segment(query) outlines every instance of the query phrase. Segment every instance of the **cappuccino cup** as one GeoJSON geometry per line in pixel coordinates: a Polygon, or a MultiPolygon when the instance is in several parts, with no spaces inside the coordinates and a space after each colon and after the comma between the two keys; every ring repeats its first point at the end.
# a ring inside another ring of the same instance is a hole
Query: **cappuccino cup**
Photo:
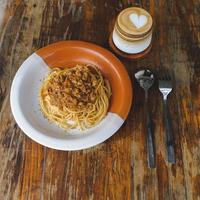
{"type": "Polygon", "coordinates": [[[146,50],[150,45],[152,40],[153,24],[153,20],[150,14],[145,10],[141,8],[137,7],[130,7],[120,12],[115,23],[115,26],[112,35],[112,39],[115,46],[120,50],[128,54],[137,54],[142,52],[146,50]]]}

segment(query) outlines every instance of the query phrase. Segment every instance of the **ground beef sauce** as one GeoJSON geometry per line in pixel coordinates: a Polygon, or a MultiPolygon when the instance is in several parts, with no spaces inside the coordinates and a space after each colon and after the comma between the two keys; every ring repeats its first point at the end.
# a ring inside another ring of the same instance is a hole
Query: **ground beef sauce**
{"type": "Polygon", "coordinates": [[[51,83],[48,89],[48,95],[50,96],[50,100],[52,104],[60,108],[60,109],[64,109],[67,107],[74,110],[78,109],[82,109],[86,107],[90,106],[95,102],[98,97],[96,90],[97,87],[100,79],[98,78],[99,74],[97,72],[93,67],[89,66],[79,66],[74,69],[65,72],[64,74],[56,75],[51,79],[51,83]]]}

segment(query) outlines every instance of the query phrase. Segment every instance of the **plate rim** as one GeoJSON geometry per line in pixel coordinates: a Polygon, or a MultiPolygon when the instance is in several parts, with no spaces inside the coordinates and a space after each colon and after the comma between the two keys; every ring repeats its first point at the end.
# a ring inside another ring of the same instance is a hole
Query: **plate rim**
{"type": "MultiPolygon", "coordinates": [[[[94,144],[86,145],[80,148],[70,148],[72,149],[66,148],[59,148],[59,145],[51,146],[53,145],[48,145],[47,143],[41,142],[42,141],[37,138],[39,137],[32,137],[31,134],[29,134],[30,131],[35,132],[35,128],[31,126],[29,127],[28,128],[29,129],[28,131],[26,126],[26,125],[20,122],[18,114],[16,114],[16,112],[14,104],[15,104],[13,100],[14,100],[15,97],[13,91],[14,91],[16,82],[19,77],[20,71],[21,70],[23,70],[22,67],[25,61],[26,61],[34,54],[39,55],[37,54],[38,50],[34,52],[22,63],[22,64],[17,71],[12,82],[10,93],[10,100],[11,110],[15,119],[15,120],[22,131],[29,137],[33,140],[42,145],[50,148],[58,150],[71,151],[85,149],[95,146],[105,141],[117,132],[117,130],[121,127],[128,115],[130,111],[132,103],[132,95],[133,97],[132,90],[132,83],[130,89],[131,95],[130,104],[128,110],[127,115],[123,121],[117,128],[117,129],[110,134],[109,134],[100,141],[94,144]]],[[[127,71],[126,70],[125,66],[122,64],[120,60],[109,51],[106,49],[95,44],[90,43],[81,41],[74,41],[72,42],[85,43],[92,45],[93,47],[93,45],[109,53],[110,55],[111,53],[113,57],[118,60],[124,68],[127,74],[127,77],[131,84],[130,78],[127,71]]],[[[46,48],[51,45],[56,44],[56,43],[52,43],[54,44],[47,45],[47,46],[40,49],[39,50],[46,48]]],[[[45,64],[46,64],[43,58],[41,57],[40,57],[45,64]]],[[[25,121],[29,121],[24,117],[22,121],[25,119],[25,121]]],[[[65,44],[68,41],[64,41],[65,44]]],[[[21,114],[23,117],[23,112],[21,114]]],[[[57,42],[57,43],[61,43],[62,42],[57,42]]],[[[43,135],[45,134],[39,133],[43,135]]]]}

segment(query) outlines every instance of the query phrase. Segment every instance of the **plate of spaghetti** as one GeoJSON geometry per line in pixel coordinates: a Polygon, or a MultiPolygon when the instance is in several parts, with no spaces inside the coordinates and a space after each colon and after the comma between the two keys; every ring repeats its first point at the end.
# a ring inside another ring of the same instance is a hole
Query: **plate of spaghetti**
{"type": "Polygon", "coordinates": [[[83,130],[91,128],[98,124],[105,116],[107,112],[109,105],[109,100],[111,96],[111,88],[108,80],[105,79],[100,71],[96,66],[88,65],[76,65],[75,67],[62,69],[57,68],[50,73],[46,78],[43,83],[41,88],[39,97],[40,101],[41,110],[50,122],[55,122],[58,126],[67,130],[72,129],[78,129],[83,130]]]}
{"type": "Polygon", "coordinates": [[[107,50],[94,44],[80,41],[64,41],[49,45],[40,49],[31,55],[26,59],[18,70],[13,80],[10,97],[11,109],[16,122],[26,135],[35,141],[43,145],[54,149],[63,150],[79,150],[91,147],[103,142],[113,135],[122,125],[127,117],[132,103],[132,86],[127,72],[123,64],[111,53],[107,50]]]}

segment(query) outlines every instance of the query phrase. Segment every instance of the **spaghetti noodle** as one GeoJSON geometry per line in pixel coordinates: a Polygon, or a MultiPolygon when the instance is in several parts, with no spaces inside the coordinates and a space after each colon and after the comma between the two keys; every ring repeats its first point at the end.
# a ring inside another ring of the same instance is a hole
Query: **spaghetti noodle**
{"type": "Polygon", "coordinates": [[[52,122],[54,122],[59,126],[65,129],[71,129],[78,128],[82,130],[90,128],[98,124],[105,116],[107,112],[109,105],[109,99],[111,95],[111,90],[109,82],[104,78],[99,70],[95,66],[87,65],[77,65],[72,68],[67,68],[63,69],[57,68],[48,75],[44,81],[40,90],[40,95],[39,97],[41,109],[45,116],[52,122]]]}

